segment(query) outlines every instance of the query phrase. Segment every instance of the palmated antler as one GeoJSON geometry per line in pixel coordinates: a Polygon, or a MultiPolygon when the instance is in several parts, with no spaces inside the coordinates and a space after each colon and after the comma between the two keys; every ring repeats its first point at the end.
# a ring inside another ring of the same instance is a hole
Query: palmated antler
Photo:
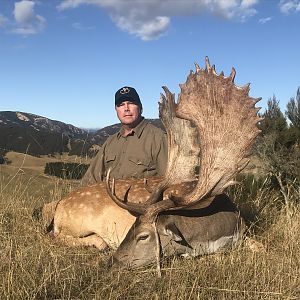
{"type": "Polygon", "coordinates": [[[256,115],[259,109],[254,106],[261,98],[256,99],[249,97],[249,83],[243,87],[237,87],[234,83],[235,74],[236,74],[234,67],[229,77],[225,77],[222,73],[218,76],[213,65],[211,68],[208,58],[206,56],[206,69],[201,69],[197,64],[195,73],[190,73],[185,84],[180,85],[181,89],[176,110],[176,115],[180,118],[188,119],[192,121],[198,129],[200,139],[201,159],[200,163],[199,180],[194,190],[189,194],[179,198],[173,197],[173,201],[178,205],[189,206],[196,204],[201,205],[201,202],[208,198],[216,195],[222,193],[225,188],[232,184],[232,178],[243,169],[249,162],[248,158],[251,153],[251,149],[255,139],[260,131],[256,125],[261,119],[256,115]]]}
{"type": "Polygon", "coordinates": [[[162,95],[160,106],[160,116],[168,132],[169,142],[169,157],[165,185],[186,180],[186,175],[191,173],[192,168],[199,167],[199,179],[195,188],[191,193],[178,197],[170,194],[168,198],[149,207],[146,214],[150,219],[155,218],[158,213],[165,210],[176,209],[201,208],[210,204],[214,196],[223,192],[226,187],[235,183],[232,178],[247,166],[253,143],[260,131],[256,125],[261,119],[256,115],[259,109],[254,106],[261,98],[254,99],[249,96],[249,83],[243,87],[238,87],[233,83],[236,73],[233,67],[229,77],[225,77],[222,71],[219,76],[215,70],[215,66],[210,65],[208,57],[206,57],[206,68],[202,69],[196,64],[196,73],[191,72],[188,77],[186,83],[180,85],[181,91],[176,105],[173,96],[165,87],[166,97],[162,95]],[[185,143],[193,156],[191,165],[183,152],[185,143]],[[178,128],[176,126],[179,119],[191,121],[178,128]],[[190,141],[178,139],[181,133],[186,131],[185,137],[190,136],[190,141]],[[195,159],[200,151],[199,163],[197,164],[195,159]],[[193,130],[192,123],[197,130],[198,135],[193,130]],[[181,169],[188,171],[181,175],[181,169]]]}
{"type": "Polygon", "coordinates": [[[199,147],[199,141],[197,129],[190,121],[176,116],[176,110],[175,95],[170,92],[167,87],[163,86],[166,96],[162,94],[159,104],[159,115],[166,129],[168,138],[168,163],[165,175],[166,185],[174,184],[194,180],[198,174],[200,148],[199,147]]]}

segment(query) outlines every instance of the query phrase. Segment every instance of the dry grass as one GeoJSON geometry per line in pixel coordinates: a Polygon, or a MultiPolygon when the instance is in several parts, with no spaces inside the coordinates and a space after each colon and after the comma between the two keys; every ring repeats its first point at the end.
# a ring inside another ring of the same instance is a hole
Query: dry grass
{"type": "Polygon", "coordinates": [[[55,156],[46,156],[46,155],[38,157],[27,154],[12,151],[7,153],[6,153],[5,157],[11,162],[8,166],[2,165],[2,171],[6,171],[8,173],[14,172],[18,170],[22,173],[33,174],[37,175],[38,174],[43,175],[46,163],[57,162],[57,161],[62,162],[72,162],[89,164],[91,159],[87,157],[83,158],[74,155],[70,156],[65,153],[60,155],[58,154],[55,156]]]}
{"type": "Polygon", "coordinates": [[[265,245],[266,250],[258,253],[252,252],[244,245],[228,253],[214,255],[188,260],[177,258],[166,259],[162,264],[163,278],[157,278],[155,267],[116,273],[110,273],[105,266],[109,253],[99,253],[96,249],[84,248],[70,248],[56,243],[44,235],[44,227],[32,219],[32,210],[50,198],[57,199],[68,192],[75,186],[69,182],[42,177],[13,174],[1,176],[0,181],[0,299],[300,299],[300,221],[299,195],[295,189],[291,197],[291,201],[288,206],[282,203],[281,194],[271,189],[265,182],[257,189],[245,188],[241,186],[231,191],[240,201],[240,206],[250,221],[251,234],[265,245]]]}

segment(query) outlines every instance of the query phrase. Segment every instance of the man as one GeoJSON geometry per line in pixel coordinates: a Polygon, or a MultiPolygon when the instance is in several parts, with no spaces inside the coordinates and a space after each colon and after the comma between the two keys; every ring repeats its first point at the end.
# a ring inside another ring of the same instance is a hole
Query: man
{"type": "Polygon", "coordinates": [[[111,176],[116,179],[125,178],[138,178],[158,175],[163,176],[167,162],[167,141],[166,134],[160,129],[149,123],[142,115],[142,104],[139,96],[135,89],[131,87],[126,86],[119,89],[115,94],[115,107],[117,115],[121,123],[121,130],[108,138],[101,148],[96,156],[91,163],[89,168],[81,181],[83,185],[90,185],[102,181],[105,177],[108,169],[111,169],[111,176]]]}

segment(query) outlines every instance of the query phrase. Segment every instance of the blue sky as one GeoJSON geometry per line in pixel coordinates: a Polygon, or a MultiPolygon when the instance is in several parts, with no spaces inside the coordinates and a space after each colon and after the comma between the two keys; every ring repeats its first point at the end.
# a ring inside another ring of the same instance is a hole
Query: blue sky
{"type": "Polygon", "coordinates": [[[178,84],[183,82],[196,61],[203,67],[205,55],[209,56],[211,63],[216,65],[217,72],[223,71],[229,75],[232,65],[237,69],[236,84],[241,85],[251,82],[250,96],[264,98],[258,105],[266,108],[267,100],[275,94],[283,111],[288,100],[295,95],[300,82],[299,72],[300,68],[300,0],[269,1],[249,0],[71,0],[46,0],[28,1],[0,0],[0,111],[7,110],[29,112],[82,127],[89,128],[103,127],[118,122],[114,109],[114,92],[122,86],[127,85],[135,87],[139,93],[144,107],[144,116],[151,118],[158,118],[157,105],[163,85],[168,86],[171,91],[178,94],[180,90],[178,84]]]}

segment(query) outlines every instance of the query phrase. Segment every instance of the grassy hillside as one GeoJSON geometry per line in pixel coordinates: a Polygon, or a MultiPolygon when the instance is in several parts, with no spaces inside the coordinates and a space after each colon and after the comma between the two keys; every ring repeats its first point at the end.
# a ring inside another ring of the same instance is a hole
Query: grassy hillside
{"type": "Polygon", "coordinates": [[[26,154],[14,152],[8,152],[5,157],[12,163],[5,165],[0,165],[0,182],[1,192],[8,195],[13,194],[21,188],[23,194],[32,199],[30,202],[34,203],[36,205],[41,205],[46,202],[50,202],[54,197],[59,197],[64,188],[61,188],[64,186],[75,187],[79,185],[79,181],[64,181],[55,177],[49,176],[44,174],[44,170],[46,163],[59,161],[64,162],[68,162],[89,163],[88,159],[83,159],[76,156],[60,155],[62,156],[45,156],[37,157],[26,154]],[[54,194],[58,193],[58,195],[54,194]]]}
{"type": "Polygon", "coordinates": [[[41,173],[42,161],[26,158],[19,166],[16,159],[12,166],[0,166],[0,251],[1,255],[0,266],[0,299],[300,299],[300,225],[299,188],[290,187],[289,201],[284,203],[280,191],[274,190],[268,181],[246,183],[231,189],[230,194],[234,197],[250,225],[248,235],[263,243],[265,250],[254,253],[245,243],[231,252],[186,260],[179,258],[166,259],[162,264],[163,278],[157,278],[155,267],[143,268],[133,271],[110,273],[105,266],[110,253],[99,253],[97,249],[85,248],[71,248],[57,243],[45,235],[42,224],[33,220],[31,215],[34,208],[45,202],[56,199],[76,188],[78,182],[65,181],[45,176],[41,173]]]}

